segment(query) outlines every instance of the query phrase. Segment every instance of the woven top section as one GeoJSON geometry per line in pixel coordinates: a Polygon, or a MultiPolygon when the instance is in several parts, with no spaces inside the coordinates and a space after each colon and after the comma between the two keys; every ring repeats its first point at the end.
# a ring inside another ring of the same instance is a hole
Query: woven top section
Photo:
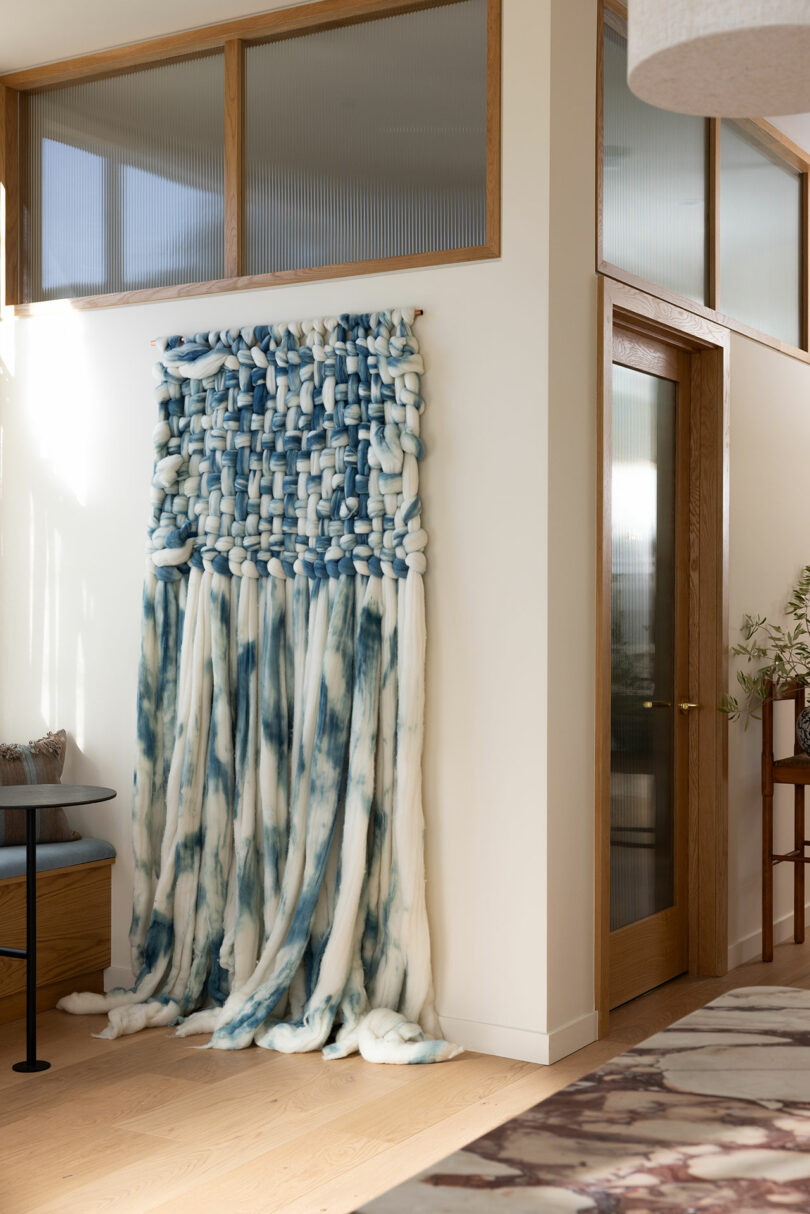
{"type": "Polygon", "coordinates": [[[292,576],[298,572],[317,579],[355,573],[397,577],[426,568],[417,471],[423,449],[419,434],[422,361],[412,329],[413,310],[382,312],[163,339],[156,369],[159,420],[154,432],[155,455],[149,549],[158,577],[176,580],[195,566],[234,576],[292,576]]]}

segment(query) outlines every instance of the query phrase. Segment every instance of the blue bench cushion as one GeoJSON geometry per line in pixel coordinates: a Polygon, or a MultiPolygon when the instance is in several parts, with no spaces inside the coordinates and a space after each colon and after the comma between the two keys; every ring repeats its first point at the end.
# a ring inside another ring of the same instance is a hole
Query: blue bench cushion
{"type": "MultiPolygon", "coordinates": [[[[110,843],[94,838],[83,837],[72,841],[38,844],[37,849],[37,872],[73,866],[115,857],[115,849],[110,843]]],[[[26,870],[26,846],[13,845],[0,848],[0,880],[23,875],[26,870]]]]}

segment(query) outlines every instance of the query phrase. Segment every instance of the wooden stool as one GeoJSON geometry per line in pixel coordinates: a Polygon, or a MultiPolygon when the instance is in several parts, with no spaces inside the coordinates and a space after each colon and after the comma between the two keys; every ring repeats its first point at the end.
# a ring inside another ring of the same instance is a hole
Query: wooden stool
{"type": "Polygon", "coordinates": [[[794,741],[794,755],[785,759],[774,760],[773,725],[773,706],[775,701],[790,700],[794,701],[794,723],[805,706],[805,688],[791,685],[778,688],[771,682],[762,707],[762,925],[762,961],[773,961],[773,871],[776,864],[787,862],[794,866],[794,941],[801,944],[805,939],[805,866],[810,860],[804,852],[810,841],[805,839],[805,786],[810,783],[810,757],[802,752],[798,741],[794,741]],[[775,784],[794,785],[794,841],[792,851],[776,855],[773,850],[773,797],[775,784]]]}

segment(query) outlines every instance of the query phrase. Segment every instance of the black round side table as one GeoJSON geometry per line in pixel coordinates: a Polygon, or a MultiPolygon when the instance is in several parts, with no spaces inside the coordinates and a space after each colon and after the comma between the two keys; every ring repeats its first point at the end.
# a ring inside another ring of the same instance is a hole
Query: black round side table
{"type": "Polygon", "coordinates": [[[50,1063],[36,1058],[36,994],[37,990],[36,963],[37,940],[36,931],[36,811],[40,809],[75,806],[100,802],[114,798],[117,794],[113,789],[91,786],[54,784],[0,785],[0,810],[22,810],[26,812],[26,949],[19,949],[0,946],[0,955],[26,960],[26,1060],[12,1065],[12,1070],[20,1072],[34,1072],[49,1069],[50,1063]]]}

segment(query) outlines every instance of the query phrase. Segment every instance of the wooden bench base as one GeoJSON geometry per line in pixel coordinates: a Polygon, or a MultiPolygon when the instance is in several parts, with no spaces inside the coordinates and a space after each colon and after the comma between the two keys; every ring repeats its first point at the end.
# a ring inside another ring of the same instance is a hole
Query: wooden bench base
{"type": "MultiPolygon", "coordinates": [[[[111,964],[111,858],[39,873],[37,880],[37,1007],[39,1011],[54,1007],[60,997],[77,990],[103,991],[103,971],[111,964]]],[[[0,880],[0,944],[11,947],[25,948],[25,876],[0,880]]],[[[25,1016],[25,962],[0,956],[0,1024],[25,1016]]]]}

